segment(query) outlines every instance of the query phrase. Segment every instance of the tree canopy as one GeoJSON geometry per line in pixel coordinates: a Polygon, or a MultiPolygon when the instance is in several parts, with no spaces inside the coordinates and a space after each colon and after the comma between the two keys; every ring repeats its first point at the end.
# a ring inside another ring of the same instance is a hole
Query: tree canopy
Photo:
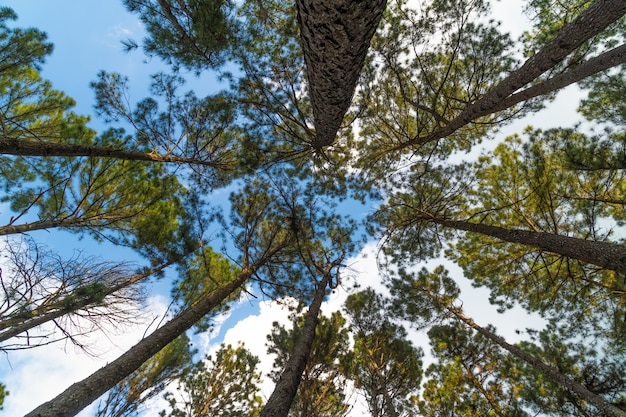
{"type": "MultiPolygon", "coordinates": [[[[489,0],[291,1],[123,0],[124,7],[144,25],[146,37],[122,42],[126,51],[166,65],[152,72],[148,98],[130,100],[134,80],[119,72],[93,73],[94,115],[104,127],[96,132],[87,116],[74,113],[74,101],[41,76],[45,59],[54,49],[42,30],[19,28],[11,8],[0,7],[0,168],[3,248],[0,269],[0,350],[34,349],[63,340],[89,353],[87,334],[103,334],[141,324],[156,282],[169,290],[167,315],[122,355],[33,409],[27,416],[73,416],[99,399],[97,416],[136,416],[157,406],[162,416],[349,416],[361,409],[372,416],[626,416],[626,252],[624,228],[626,217],[625,61],[626,3],[622,0],[524,1],[529,25],[518,40],[496,19],[489,0]],[[268,339],[200,347],[240,300],[259,298],[292,305],[289,326],[274,323],[268,339]],[[519,341],[505,340],[501,329],[474,319],[464,307],[460,282],[482,288],[495,315],[515,308],[543,319],[519,331],[519,341]],[[581,123],[541,129],[532,126],[508,136],[499,132],[513,121],[530,121],[540,111],[559,117],[552,99],[570,84],[579,87],[581,123]],[[107,258],[107,252],[66,256],[39,241],[42,231],[65,238],[71,246],[83,238],[128,254],[128,262],[107,258]],[[377,244],[375,286],[361,289],[364,278],[351,263],[369,241],[377,244]],[[265,342],[274,367],[267,375],[257,368],[265,360],[248,349],[265,342]],[[208,94],[187,86],[208,73],[218,80],[208,94]],[[325,300],[340,296],[343,309],[326,314],[325,300]],[[260,392],[261,384],[273,380],[273,392],[260,392]]],[[[0,384],[0,407],[10,403],[13,387],[0,384]]]]}

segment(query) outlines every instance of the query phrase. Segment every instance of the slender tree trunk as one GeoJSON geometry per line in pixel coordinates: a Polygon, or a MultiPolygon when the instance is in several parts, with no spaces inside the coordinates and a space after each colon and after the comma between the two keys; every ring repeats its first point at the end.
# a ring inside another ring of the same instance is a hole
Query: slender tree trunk
{"type": "Polygon", "coordinates": [[[592,197],[581,197],[568,195],[564,195],[563,197],[574,200],[583,201],[590,201],[596,203],[603,203],[617,205],[626,205],[626,199],[614,199],[610,198],[592,197]]]}
{"type": "Polygon", "coordinates": [[[430,218],[429,221],[447,227],[481,234],[499,239],[507,242],[524,244],[591,264],[626,275],[626,246],[605,242],[593,241],[543,232],[538,232],[515,229],[508,229],[496,226],[460,221],[430,218]]]}
{"type": "Polygon", "coordinates": [[[147,153],[114,148],[105,146],[72,144],[73,143],[52,142],[23,139],[16,139],[4,137],[0,137],[0,154],[27,156],[37,156],[90,157],[112,158],[133,161],[141,161],[197,165],[210,166],[216,168],[224,168],[219,164],[209,161],[193,158],[178,157],[169,155],[162,155],[155,153],[147,153]]]}
{"type": "Polygon", "coordinates": [[[427,137],[418,137],[398,145],[396,149],[400,150],[425,143],[445,137],[482,116],[492,113],[498,108],[499,104],[516,91],[534,80],[542,74],[555,66],[586,41],[592,37],[600,33],[626,13],[626,2],[622,0],[598,0],[573,21],[563,27],[556,36],[519,68],[511,73],[482,97],[470,105],[459,115],[442,128],[427,137]]]}
{"type": "Polygon", "coordinates": [[[65,228],[80,227],[99,226],[108,225],[125,219],[130,216],[95,215],[87,218],[79,217],[68,217],[51,220],[41,220],[23,224],[0,226],[0,236],[30,232],[38,230],[43,230],[63,227],[65,228]],[[102,222],[99,224],[93,224],[97,222],[102,222]]]}
{"type": "MultiPolygon", "coordinates": [[[[371,349],[366,343],[366,351],[379,384],[381,394],[383,398],[383,403],[379,406],[376,400],[376,396],[371,396],[370,410],[374,416],[400,417],[396,409],[386,384],[387,379],[381,371],[381,369],[374,356],[375,347],[371,349]]],[[[378,344],[378,340],[374,340],[374,344],[378,344]]]]}
{"type": "Polygon", "coordinates": [[[485,388],[482,383],[473,373],[470,367],[466,363],[461,360],[463,368],[470,379],[475,388],[479,390],[483,396],[487,401],[491,407],[493,412],[500,417],[505,417],[502,409],[495,398],[485,388]]]}
{"type": "Polygon", "coordinates": [[[314,149],[319,151],[324,147],[332,144],[341,125],[344,116],[350,105],[359,76],[372,39],[386,6],[386,0],[369,0],[356,3],[352,0],[296,0],[298,20],[313,112],[316,135],[311,144],[314,149]]]}
{"type": "Polygon", "coordinates": [[[304,371],[309,358],[311,349],[315,336],[315,332],[319,319],[319,314],[329,280],[330,280],[330,270],[318,285],[314,298],[307,313],[300,338],[299,338],[269,399],[261,412],[260,417],[287,417],[289,411],[296,394],[304,371]]]}
{"type": "Polygon", "coordinates": [[[244,269],[239,275],[237,279],[217,290],[210,295],[202,298],[196,303],[173,318],[162,327],[156,330],[150,335],[143,339],[117,359],[102,368],[83,380],[72,385],[52,400],[41,405],[29,413],[24,417],[73,417],[124,378],[129,375],[173,340],[191,327],[200,319],[221,303],[234,291],[246,282],[256,269],[244,269]]]}
{"type": "Polygon", "coordinates": [[[581,63],[561,74],[514,94],[503,100],[491,109],[482,112],[476,117],[482,117],[511,107],[521,102],[543,95],[548,94],[580,81],[592,75],[620,65],[626,62],[626,43],[581,63]]]}
{"type": "MultiPolygon", "coordinates": [[[[0,332],[0,342],[3,342],[26,331],[63,316],[85,308],[94,303],[93,297],[86,297],[82,299],[73,300],[73,306],[71,310],[62,307],[65,297],[47,308],[37,309],[37,311],[44,310],[32,317],[27,319],[15,319],[9,318],[0,322],[0,329],[7,329],[0,332]]],[[[111,295],[123,289],[133,285],[150,276],[172,265],[180,260],[179,258],[168,261],[156,268],[151,269],[141,274],[136,275],[123,282],[108,288],[100,295],[104,297],[111,295]]]]}
{"type": "Polygon", "coordinates": [[[502,338],[475,323],[472,319],[466,316],[457,308],[446,306],[446,309],[458,319],[516,357],[524,361],[545,375],[551,380],[577,395],[594,406],[604,415],[608,417],[626,417],[626,412],[619,409],[601,397],[589,391],[586,387],[562,374],[559,370],[546,364],[532,355],[525,352],[518,347],[508,343],[502,338]]]}

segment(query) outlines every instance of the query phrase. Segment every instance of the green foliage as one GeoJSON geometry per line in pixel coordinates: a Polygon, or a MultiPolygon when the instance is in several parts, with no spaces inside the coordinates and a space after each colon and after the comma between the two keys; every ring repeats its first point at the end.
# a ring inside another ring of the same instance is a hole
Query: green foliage
{"type": "MultiPolygon", "coordinates": [[[[7,226],[16,226],[18,230],[8,229],[3,234],[43,228],[60,227],[83,233],[89,232],[98,239],[108,239],[117,243],[133,247],[147,256],[161,257],[170,252],[169,246],[181,237],[176,235],[185,215],[181,202],[184,191],[176,178],[169,175],[163,166],[109,159],[48,157],[34,158],[2,157],[0,163],[3,191],[2,201],[9,202],[14,215],[7,226]]],[[[44,34],[36,30],[8,29],[4,22],[15,15],[8,9],[3,9],[2,42],[5,46],[1,48],[0,87],[3,139],[12,140],[26,139],[82,145],[98,144],[117,148],[123,144],[113,130],[98,136],[84,124],[89,120],[69,111],[74,104],[73,100],[53,89],[49,82],[41,79],[38,72],[44,57],[52,50],[44,34]]]]}
{"type": "Polygon", "coordinates": [[[225,225],[224,240],[231,237],[235,247],[243,253],[240,262],[243,265],[253,264],[262,259],[268,260],[263,264],[260,273],[268,279],[259,281],[262,290],[269,286],[268,291],[282,291],[282,285],[298,281],[301,276],[301,271],[294,264],[294,256],[293,251],[284,251],[280,249],[288,247],[292,240],[292,230],[288,221],[290,214],[289,208],[285,206],[277,187],[262,178],[257,178],[244,184],[240,190],[230,195],[231,208],[230,217],[230,227],[225,225]],[[278,284],[276,288],[272,288],[272,283],[278,284]]]}
{"type": "MultiPolygon", "coordinates": [[[[57,141],[70,140],[75,133],[85,134],[80,131],[90,131],[83,126],[88,118],[78,116],[68,111],[74,106],[75,102],[63,93],[53,89],[51,83],[41,78],[39,74],[45,59],[52,52],[53,46],[47,40],[47,34],[33,28],[24,29],[8,27],[8,21],[17,19],[16,14],[9,8],[3,6],[0,10],[0,102],[2,130],[3,139],[35,139],[57,141]]],[[[3,164],[7,163],[8,159],[3,159],[3,164]]]]}
{"type": "MultiPolygon", "coordinates": [[[[269,171],[266,175],[259,175],[244,184],[238,192],[231,194],[231,227],[237,229],[237,233],[231,233],[235,246],[243,251],[242,263],[267,257],[268,253],[273,253],[258,271],[264,278],[258,280],[261,290],[275,297],[297,294],[305,300],[315,289],[315,284],[321,271],[337,260],[353,254],[359,242],[353,236],[357,228],[356,221],[335,211],[337,202],[318,194],[315,188],[309,186],[308,182],[287,175],[292,172],[269,171]],[[275,254],[277,245],[284,248],[275,254]]],[[[332,286],[341,278],[335,273],[332,286]]]]}
{"type": "Polygon", "coordinates": [[[174,340],[139,368],[109,391],[106,398],[100,402],[95,417],[135,417],[146,402],[160,394],[168,385],[184,375],[184,370],[191,364],[193,353],[190,349],[190,341],[186,335],[182,335],[174,340]]]}
{"type": "Polygon", "coordinates": [[[256,0],[244,2],[237,10],[238,17],[244,22],[238,46],[233,53],[233,58],[242,75],[232,79],[231,87],[241,107],[244,118],[245,133],[245,151],[241,156],[245,162],[253,166],[270,166],[280,161],[293,161],[295,165],[309,165],[311,162],[301,157],[309,154],[309,147],[307,143],[312,137],[312,107],[306,90],[304,60],[299,40],[299,30],[296,18],[295,1],[261,1],[256,0]]]}
{"type": "MultiPolygon", "coordinates": [[[[186,193],[176,178],[165,173],[163,167],[152,164],[111,159],[73,158],[43,158],[38,161],[26,160],[29,169],[19,183],[11,184],[2,200],[11,203],[11,209],[16,215],[11,223],[22,217],[28,219],[35,215],[40,219],[32,224],[32,228],[62,227],[78,233],[90,233],[98,239],[107,239],[119,244],[130,246],[148,256],[161,256],[169,251],[168,247],[180,238],[176,235],[185,215],[181,197],[186,193]],[[35,173],[35,177],[28,178],[35,173]]],[[[28,221],[24,227],[28,230],[28,221]]]]}
{"type": "Polygon", "coordinates": [[[3,408],[3,405],[5,398],[11,393],[7,390],[5,385],[0,383],[0,410],[4,409],[3,408]]]}
{"type": "MultiPolygon", "coordinates": [[[[124,0],[123,2],[129,12],[136,13],[144,24],[149,36],[143,40],[143,50],[149,56],[158,56],[176,69],[183,68],[191,69],[198,72],[210,68],[217,68],[224,63],[226,51],[233,45],[236,39],[236,24],[231,15],[235,4],[229,0],[210,1],[194,0],[177,1],[165,0],[124,0]]],[[[132,40],[127,40],[124,45],[129,49],[134,49],[138,45],[132,40]]]]}
{"type": "Polygon", "coordinates": [[[2,61],[2,72],[7,71],[13,71],[15,75],[25,68],[32,67],[39,70],[44,61],[45,57],[51,53],[53,48],[52,44],[47,42],[47,35],[43,32],[34,28],[23,29],[19,28],[8,28],[7,22],[17,20],[17,14],[7,6],[0,9],[0,41],[2,45],[2,61]],[[13,58],[17,56],[21,57],[17,61],[13,58]]]}
{"type": "Polygon", "coordinates": [[[188,175],[198,189],[207,193],[226,184],[250,168],[236,158],[242,147],[241,131],[234,122],[237,114],[233,100],[227,92],[221,92],[201,98],[192,91],[180,93],[186,81],[182,76],[160,73],[153,75],[150,90],[151,96],[140,101],[134,106],[130,104],[129,80],[120,74],[101,71],[91,85],[95,93],[96,103],[95,107],[96,113],[108,123],[120,124],[120,128],[108,131],[106,138],[114,142],[110,143],[100,140],[98,144],[114,145],[152,154],[158,156],[184,158],[189,161],[187,168],[179,171],[178,176],[188,175]],[[134,136],[125,136],[124,126],[130,126],[134,132],[134,136]]]}
{"type": "MultiPolygon", "coordinates": [[[[623,346],[608,346],[597,340],[585,337],[581,342],[581,335],[575,330],[551,324],[541,331],[533,333],[531,341],[520,342],[520,347],[555,368],[561,373],[581,383],[592,392],[623,408],[624,404],[626,383],[623,373],[626,358],[623,346]]],[[[600,416],[601,414],[588,404],[559,385],[545,378],[545,376],[525,363],[511,356],[500,362],[507,371],[507,377],[519,388],[518,394],[531,409],[552,416],[600,416]]]]}
{"type": "Polygon", "coordinates": [[[387,181],[391,190],[386,201],[371,217],[372,223],[370,227],[378,226],[384,231],[383,252],[393,264],[406,265],[430,259],[439,256],[446,240],[455,237],[452,232],[430,221],[434,218],[454,218],[467,209],[467,194],[474,184],[473,179],[475,174],[471,165],[466,164],[437,166],[433,164],[415,164],[394,176],[389,176],[387,181]]]}
{"type": "Polygon", "coordinates": [[[419,329],[424,329],[439,323],[445,318],[449,316],[445,307],[453,307],[459,295],[460,291],[457,284],[449,275],[448,271],[442,266],[438,266],[431,272],[424,267],[416,273],[402,269],[398,271],[398,276],[390,280],[389,285],[391,296],[391,309],[394,316],[410,321],[412,327],[419,329]]]}
{"type": "Polygon", "coordinates": [[[407,338],[407,334],[404,328],[394,323],[389,319],[387,301],[370,288],[350,295],[347,299],[344,307],[351,324],[350,329],[355,342],[347,369],[347,376],[353,380],[356,387],[362,390],[367,401],[371,415],[376,417],[391,416],[408,416],[416,412],[415,405],[422,375],[422,350],[413,346],[407,338]]]}
{"type": "MultiPolygon", "coordinates": [[[[339,312],[335,312],[330,317],[320,316],[319,322],[316,328],[316,333],[307,364],[289,415],[296,417],[309,417],[318,416],[325,417],[346,415],[349,410],[344,391],[346,380],[341,371],[343,363],[347,359],[348,349],[348,331],[345,325],[346,321],[339,312]]],[[[274,355],[274,369],[270,375],[276,382],[300,337],[304,320],[304,315],[295,313],[291,316],[293,328],[288,329],[274,321],[271,334],[267,336],[268,342],[268,353],[274,355]]]]}
{"type": "MultiPolygon", "coordinates": [[[[64,94],[54,89],[49,81],[42,79],[39,72],[45,59],[52,51],[52,44],[48,42],[46,34],[36,29],[9,28],[8,22],[17,18],[16,14],[9,8],[3,6],[0,10],[0,119],[3,140],[36,139],[56,142],[67,141],[80,143],[86,137],[93,135],[92,131],[84,126],[89,118],[77,115],[69,111],[76,103],[64,94]]],[[[0,175],[2,188],[7,192],[9,188],[22,186],[22,181],[34,181],[36,174],[27,162],[20,158],[0,156],[0,175]]]]}
{"type": "Polygon", "coordinates": [[[583,81],[583,86],[590,89],[587,98],[581,101],[579,111],[589,120],[612,124],[619,126],[626,124],[626,106],[623,101],[622,98],[626,92],[626,72],[623,68],[619,68],[616,72],[604,73],[583,81]]]}
{"type": "Polygon", "coordinates": [[[255,369],[260,360],[241,345],[236,347],[221,345],[215,356],[207,355],[205,359],[194,363],[186,369],[179,381],[179,388],[177,393],[168,392],[164,395],[171,408],[169,412],[164,410],[158,415],[172,417],[192,417],[209,415],[219,417],[251,417],[258,416],[262,405],[262,400],[257,392],[260,381],[260,373],[255,369]]]}
{"type": "MultiPolygon", "coordinates": [[[[556,129],[551,131],[528,130],[529,141],[522,145],[520,137],[513,137],[498,146],[491,157],[483,157],[478,164],[476,187],[469,192],[476,207],[469,210],[471,215],[478,216],[482,222],[504,227],[565,235],[582,239],[602,241],[611,239],[615,225],[607,221],[607,217],[621,218],[621,207],[602,200],[619,193],[624,181],[622,172],[593,170],[579,171],[569,169],[562,147],[582,147],[591,140],[574,130],[556,129]]],[[[447,252],[448,256],[459,263],[467,277],[479,285],[487,286],[491,291],[491,300],[505,307],[518,302],[530,310],[560,317],[571,315],[580,324],[584,322],[597,323],[589,326],[598,328],[597,320],[601,321],[623,308],[623,283],[618,274],[553,253],[548,253],[526,245],[508,243],[482,235],[468,233],[447,252]]],[[[621,328],[621,324],[616,323],[609,326],[621,328]]]]}
{"type": "MultiPolygon", "coordinates": [[[[452,324],[435,326],[428,331],[433,354],[438,360],[429,366],[426,373],[428,380],[424,385],[423,398],[419,405],[421,414],[425,416],[445,415],[466,416],[482,415],[528,417],[518,391],[524,387],[511,382],[506,372],[502,369],[501,364],[508,356],[502,353],[499,348],[479,334],[459,323],[452,324]]],[[[489,328],[492,333],[496,329],[489,328]]]]}
{"type": "MultiPolygon", "coordinates": [[[[456,321],[456,315],[452,312],[462,313],[461,303],[458,298],[460,292],[457,285],[441,265],[431,272],[424,268],[416,273],[411,273],[403,270],[399,271],[398,277],[391,280],[390,285],[392,311],[394,316],[410,322],[412,327],[420,329],[429,329],[428,334],[436,361],[427,368],[426,375],[427,379],[423,386],[422,397],[418,402],[420,415],[431,416],[447,415],[452,416],[494,415],[503,416],[527,416],[519,395],[520,387],[510,380],[506,372],[499,364],[506,357],[497,346],[480,334],[475,334],[463,324],[456,321]]],[[[487,331],[496,332],[492,327],[487,327],[487,331]]]]}
{"type": "Polygon", "coordinates": [[[97,282],[87,285],[78,287],[70,293],[70,295],[62,299],[60,303],[60,308],[70,311],[74,311],[78,305],[82,306],[85,303],[92,305],[97,305],[102,303],[106,294],[107,285],[97,282]]]}
{"type": "MultiPolygon", "coordinates": [[[[181,268],[181,279],[177,282],[173,291],[173,299],[179,305],[182,310],[191,307],[200,300],[206,297],[214,291],[235,280],[242,271],[228,260],[221,255],[214,252],[210,247],[206,247],[198,254],[189,261],[185,268],[181,268]]],[[[225,304],[220,310],[214,309],[212,313],[206,316],[196,324],[197,331],[202,332],[210,329],[215,316],[227,310],[229,305],[225,304]]],[[[225,303],[235,300],[239,297],[242,289],[240,289],[229,296],[225,303]]]]}
{"type": "MultiPolygon", "coordinates": [[[[404,1],[390,1],[381,28],[372,41],[372,57],[364,71],[362,88],[358,92],[357,101],[363,109],[359,145],[361,156],[359,167],[369,171],[373,166],[378,168],[373,172],[374,186],[379,186],[384,174],[408,162],[397,148],[407,141],[425,139],[456,117],[469,104],[482,96],[511,70],[515,62],[511,57],[512,42],[506,34],[501,33],[497,23],[484,19],[490,10],[486,1],[428,1],[418,12],[404,1]]],[[[472,145],[481,141],[497,118],[489,116],[465,127],[439,141],[417,145],[408,158],[413,162],[434,156],[444,158],[457,150],[468,150],[472,145]]]]}
{"type": "MultiPolygon", "coordinates": [[[[619,158],[620,142],[588,136],[571,129],[555,129],[544,131],[528,129],[526,141],[518,136],[510,137],[496,147],[492,154],[482,155],[476,163],[452,166],[429,164],[416,164],[387,180],[392,191],[385,203],[372,218],[386,230],[383,251],[390,265],[405,266],[437,256],[447,243],[446,255],[463,267],[466,276],[477,285],[486,286],[491,290],[491,300],[504,308],[519,303],[530,310],[560,317],[567,315],[599,331],[598,322],[605,322],[606,317],[619,317],[624,304],[624,288],[620,275],[561,255],[538,250],[530,240],[527,244],[514,244],[480,233],[456,233],[442,222],[452,220],[568,236],[586,240],[611,241],[623,219],[622,189],[624,185],[624,171],[592,169],[575,170],[572,161],[580,156],[579,164],[611,163],[610,155],[619,158]]],[[[623,324],[619,321],[603,324],[614,337],[623,324]]]]}

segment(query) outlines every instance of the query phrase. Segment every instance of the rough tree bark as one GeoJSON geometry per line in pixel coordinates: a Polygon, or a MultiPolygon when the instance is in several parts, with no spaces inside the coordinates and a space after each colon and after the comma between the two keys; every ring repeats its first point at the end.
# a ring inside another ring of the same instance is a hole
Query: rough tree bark
{"type": "Polygon", "coordinates": [[[66,218],[54,220],[40,220],[28,223],[17,225],[0,226],[0,236],[30,232],[30,231],[43,230],[60,227],[66,227],[68,228],[89,225],[91,221],[99,221],[113,222],[117,220],[121,220],[121,218],[116,217],[104,218],[104,216],[100,217],[94,216],[94,218],[87,219],[79,218],[66,218]]]}
{"type": "Polygon", "coordinates": [[[575,259],[626,275],[626,246],[604,242],[587,240],[543,232],[538,232],[516,229],[509,229],[490,225],[454,220],[448,220],[437,218],[423,219],[447,227],[490,236],[507,242],[523,244],[575,259]]]}
{"type": "Polygon", "coordinates": [[[386,6],[386,0],[334,0],[330,1],[320,0],[296,0],[297,11],[309,87],[309,92],[312,104],[316,134],[310,145],[317,151],[332,144],[341,125],[342,119],[349,107],[369,46],[386,6]]]}
{"type": "Polygon", "coordinates": [[[598,0],[574,20],[562,28],[556,36],[519,68],[511,73],[482,97],[466,107],[461,114],[437,131],[425,137],[416,137],[397,146],[395,150],[400,150],[410,147],[416,146],[448,136],[478,118],[495,112],[501,102],[508,98],[513,93],[556,65],[587,40],[605,30],[608,26],[621,18],[626,12],[626,2],[622,0],[598,0]]]}
{"type": "Polygon", "coordinates": [[[545,375],[551,380],[577,395],[594,406],[604,415],[608,417],[626,417],[626,412],[622,411],[601,397],[591,392],[583,385],[571,379],[559,372],[559,370],[546,364],[532,355],[525,352],[518,347],[508,343],[502,338],[475,323],[472,319],[466,316],[457,308],[446,306],[445,308],[457,318],[468,326],[495,343],[516,357],[526,362],[545,375]]]}
{"type": "Polygon", "coordinates": [[[236,280],[222,287],[182,312],[145,338],[115,360],[81,381],[75,383],[52,400],[41,405],[29,413],[24,417],[70,417],[74,416],[138,368],[147,360],[157,353],[178,336],[190,328],[200,319],[221,303],[234,291],[248,280],[257,269],[243,269],[236,280]]]}
{"type": "Polygon", "coordinates": [[[480,117],[507,109],[519,103],[539,96],[548,94],[580,81],[592,75],[620,65],[626,62],[626,43],[580,63],[565,72],[533,86],[511,95],[490,110],[489,113],[481,114],[477,117],[480,117]]]}
{"type": "Polygon", "coordinates": [[[305,368],[308,361],[312,345],[314,340],[316,327],[318,323],[321,304],[324,298],[326,289],[331,277],[330,267],[322,280],[317,284],[317,288],[312,302],[307,313],[300,338],[298,340],[271,395],[263,409],[259,417],[287,417],[292,403],[297,391],[305,368]]]}

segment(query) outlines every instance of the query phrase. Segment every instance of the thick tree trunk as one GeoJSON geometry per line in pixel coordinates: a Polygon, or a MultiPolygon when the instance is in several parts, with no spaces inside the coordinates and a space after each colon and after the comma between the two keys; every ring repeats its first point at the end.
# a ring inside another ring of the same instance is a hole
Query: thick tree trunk
{"type": "Polygon", "coordinates": [[[118,221],[125,220],[128,216],[95,215],[91,217],[68,217],[50,220],[40,220],[28,223],[13,225],[0,226],[0,236],[25,233],[40,230],[45,230],[55,228],[97,227],[101,227],[106,225],[110,225],[118,221]]]}
{"type": "Polygon", "coordinates": [[[246,269],[241,272],[236,280],[219,289],[182,312],[145,338],[115,360],[83,380],[72,385],[52,400],[41,405],[29,413],[24,417],[69,417],[74,416],[124,378],[129,375],[173,340],[191,327],[200,319],[225,300],[232,292],[245,283],[255,271],[250,269],[246,269]]]}
{"type": "Polygon", "coordinates": [[[386,6],[386,0],[363,0],[359,1],[349,0],[296,0],[298,19],[312,105],[316,135],[311,144],[314,149],[319,150],[333,143],[344,116],[349,107],[369,46],[386,6]]]}
{"type": "MultiPolygon", "coordinates": [[[[73,305],[71,310],[61,307],[65,299],[62,299],[47,308],[37,308],[37,314],[27,319],[17,319],[11,318],[0,321],[0,337],[0,342],[3,342],[24,332],[33,328],[41,325],[73,312],[85,309],[94,303],[93,297],[84,297],[86,298],[74,300],[73,305]]],[[[113,294],[125,288],[129,287],[154,274],[161,271],[179,261],[181,259],[176,259],[167,262],[156,268],[151,269],[141,274],[136,275],[119,284],[106,289],[101,296],[105,297],[113,294]]]]}
{"type": "Polygon", "coordinates": [[[508,229],[496,226],[460,221],[430,218],[429,221],[447,227],[490,236],[507,242],[518,243],[535,247],[550,252],[558,254],[620,273],[626,274],[626,246],[604,242],[592,241],[549,233],[514,229],[508,229]]]}
{"type": "Polygon", "coordinates": [[[155,153],[148,153],[118,149],[106,146],[73,144],[69,143],[52,142],[22,139],[16,139],[0,137],[0,154],[27,156],[34,156],[91,157],[112,158],[133,161],[142,161],[210,166],[216,168],[220,168],[220,164],[210,161],[205,161],[200,159],[179,157],[168,155],[162,155],[155,153]]]}
{"type": "Polygon", "coordinates": [[[314,298],[307,313],[300,338],[299,338],[269,399],[261,412],[260,417],[287,417],[292,403],[297,391],[305,368],[308,361],[311,349],[315,336],[316,327],[318,323],[321,306],[330,277],[329,271],[318,285],[314,298]]]}
{"type": "Polygon", "coordinates": [[[516,91],[534,80],[542,74],[555,66],[586,41],[599,33],[626,14],[626,2],[622,0],[598,0],[573,21],[563,27],[558,34],[539,51],[525,62],[521,67],[514,71],[482,97],[470,105],[458,116],[441,129],[426,137],[418,137],[403,143],[396,148],[399,150],[418,145],[445,137],[482,116],[493,113],[500,103],[516,91]]]}
{"type": "Polygon", "coordinates": [[[456,308],[450,307],[446,307],[447,310],[464,323],[518,358],[524,361],[542,373],[551,380],[577,395],[597,408],[604,416],[611,417],[626,417],[626,412],[620,410],[604,399],[588,390],[585,386],[569,378],[561,373],[555,368],[547,365],[543,362],[535,357],[525,352],[518,347],[508,343],[502,338],[475,323],[472,319],[466,316],[456,308]]]}

